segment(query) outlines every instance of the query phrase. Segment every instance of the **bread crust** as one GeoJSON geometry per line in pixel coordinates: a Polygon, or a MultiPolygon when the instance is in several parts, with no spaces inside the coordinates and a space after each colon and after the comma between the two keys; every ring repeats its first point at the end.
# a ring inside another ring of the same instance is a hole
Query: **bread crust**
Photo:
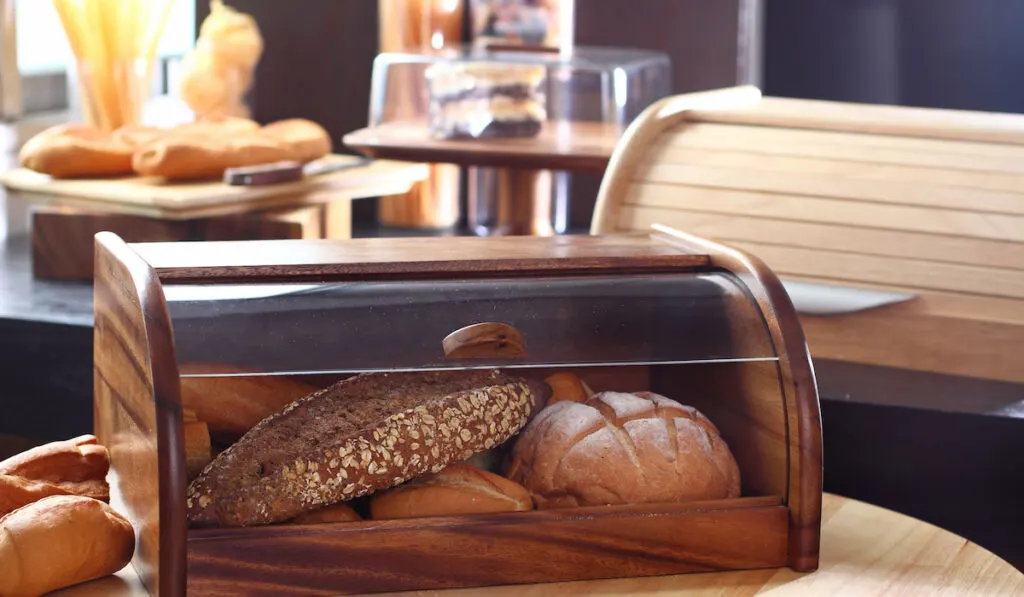
{"type": "Polygon", "coordinates": [[[0,595],[7,597],[35,597],[54,590],[112,574],[125,566],[131,559],[135,544],[135,537],[131,524],[122,516],[100,501],[78,496],[50,496],[22,507],[0,518],[0,595]]]}
{"type": "Polygon", "coordinates": [[[117,141],[111,136],[90,127],[74,124],[66,124],[49,128],[28,140],[19,151],[19,161],[23,167],[57,178],[73,178],[127,176],[132,174],[132,146],[117,141]]]}
{"type": "Polygon", "coordinates": [[[352,522],[361,521],[362,517],[350,506],[346,503],[339,503],[316,510],[302,514],[291,520],[291,524],[320,524],[344,522],[352,522]]]}
{"type": "Polygon", "coordinates": [[[26,479],[12,475],[0,474],[0,517],[5,515],[21,507],[43,498],[55,495],[70,495],[68,491],[54,484],[26,479]]]}
{"type": "Polygon", "coordinates": [[[330,153],[333,148],[330,136],[325,129],[318,124],[309,120],[294,118],[270,123],[260,129],[260,134],[270,137],[285,145],[290,153],[290,160],[306,163],[320,158],[330,153]]]}
{"type": "Polygon", "coordinates": [[[530,495],[524,487],[503,477],[464,463],[453,463],[438,473],[425,475],[408,483],[385,492],[375,494],[370,500],[371,519],[394,519],[532,510],[533,505],[530,495]]]}
{"type": "Polygon", "coordinates": [[[247,526],[287,521],[302,513],[392,487],[430,471],[436,472],[448,465],[506,441],[525,425],[534,400],[529,382],[494,371],[467,371],[459,372],[381,373],[357,375],[295,402],[281,412],[264,420],[212,461],[188,489],[188,519],[193,526],[247,526]]]}
{"type": "Polygon", "coordinates": [[[93,498],[104,501],[109,501],[109,486],[106,480],[106,476],[109,469],[109,455],[106,448],[98,444],[97,438],[92,435],[84,435],[72,439],[49,443],[23,452],[0,462],[0,474],[17,476],[30,480],[41,481],[55,485],[69,493],[93,498]]]}
{"type": "Polygon", "coordinates": [[[696,409],[650,392],[625,393],[601,391],[583,403],[559,401],[544,409],[522,432],[516,442],[507,476],[528,489],[537,507],[541,509],[598,505],[661,502],[677,502],[738,497],[740,493],[740,475],[735,459],[714,425],[696,409]]]}

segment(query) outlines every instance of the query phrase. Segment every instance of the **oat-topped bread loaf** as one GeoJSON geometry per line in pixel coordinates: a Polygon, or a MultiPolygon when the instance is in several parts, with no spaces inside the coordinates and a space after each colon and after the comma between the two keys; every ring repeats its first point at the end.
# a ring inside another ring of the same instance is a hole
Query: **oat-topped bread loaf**
{"type": "Polygon", "coordinates": [[[529,381],[493,371],[469,371],[366,374],[347,379],[297,401],[264,420],[214,459],[191,485],[188,492],[188,519],[193,526],[247,526],[280,522],[336,502],[352,499],[400,484],[424,473],[441,471],[448,463],[462,460],[505,441],[524,427],[537,399],[529,381]]]}

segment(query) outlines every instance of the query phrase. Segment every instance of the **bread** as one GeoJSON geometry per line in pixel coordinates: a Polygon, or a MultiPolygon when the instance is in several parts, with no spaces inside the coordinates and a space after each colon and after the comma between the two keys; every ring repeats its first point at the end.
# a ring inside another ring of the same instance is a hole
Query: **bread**
{"type": "Polygon", "coordinates": [[[225,170],[229,168],[258,165],[288,160],[291,154],[288,146],[270,137],[254,133],[245,135],[226,135],[210,136],[203,134],[188,135],[178,134],[159,139],[136,151],[132,158],[132,167],[137,174],[145,176],[158,176],[172,181],[216,179],[222,177],[225,170]]]}
{"type": "Polygon", "coordinates": [[[371,518],[375,520],[488,513],[532,510],[533,506],[530,495],[524,487],[500,476],[464,463],[455,463],[437,473],[425,475],[396,488],[374,495],[370,501],[371,518]]]}
{"type": "Polygon", "coordinates": [[[26,479],[46,482],[57,486],[72,494],[86,496],[105,501],[109,500],[109,486],[106,480],[106,476],[109,469],[109,456],[106,448],[98,444],[95,436],[85,435],[73,439],[49,443],[26,451],[0,462],[0,474],[19,476],[26,479]]]}
{"type": "Polygon", "coordinates": [[[268,136],[284,144],[290,152],[290,160],[305,163],[318,159],[332,152],[332,144],[330,136],[325,129],[316,123],[305,119],[287,119],[266,125],[260,130],[260,134],[268,136]]]}
{"type": "Polygon", "coordinates": [[[651,392],[626,393],[600,392],[582,404],[569,401],[558,402],[544,409],[521,433],[515,444],[508,476],[528,489],[538,508],[547,508],[657,502],[677,502],[738,497],[740,493],[740,473],[731,452],[715,426],[697,410],[651,392]]]}
{"type": "Polygon", "coordinates": [[[340,503],[329,506],[300,515],[291,521],[294,524],[317,524],[360,521],[362,518],[352,507],[345,503],[340,503]]]}
{"type": "Polygon", "coordinates": [[[214,363],[188,363],[181,366],[181,373],[197,375],[219,373],[232,377],[182,377],[181,382],[181,399],[183,407],[191,410],[198,419],[206,423],[213,438],[222,441],[233,442],[265,418],[279,411],[292,402],[315,392],[318,388],[286,376],[258,375],[259,371],[214,363]]]}
{"type": "Polygon", "coordinates": [[[12,475],[0,474],[0,517],[21,507],[43,498],[55,495],[67,495],[70,493],[57,485],[40,481],[35,481],[12,475]]]}
{"type": "Polygon", "coordinates": [[[188,480],[193,480],[212,459],[212,450],[210,437],[207,424],[201,421],[183,421],[182,425],[184,438],[186,471],[188,480]]]}
{"type": "Polygon", "coordinates": [[[258,424],[236,443],[218,455],[188,489],[188,520],[195,526],[249,526],[289,520],[302,513],[397,485],[429,471],[439,472],[445,466],[506,441],[524,426],[532,406],[532,390],[529,383],[494,370],[362,374],[345,380],[300,400],[258,424]]]}
{"type": "Polygon", "coordinates": [[[560,401],[568,401],[580,403],[585,402],[592,394],[579,377],[572,373],[564,372],[559,372],[545,378],[545,382],[548,384],[552,391],[552,395],[547,402],[547,406],[560,401]]]}
{"type": "Polygon", "coordinates": [[[123,176],[132,175],[132,146],[117,141],[110,135],[88,126],[75,124],[66,124],[49,128],[28,140],[19,151],[20,166],[57,178],[123,176]]]}
{"type": "Polygon", "coordinates": [[[112,574],[125,566],[131,559],[135,544],[135,535],[129,522],[103,502],[79,496],[51,496],[23,507],[0,518],[0,595],[7,597],[36,597],[54,590],[112,574]]]}

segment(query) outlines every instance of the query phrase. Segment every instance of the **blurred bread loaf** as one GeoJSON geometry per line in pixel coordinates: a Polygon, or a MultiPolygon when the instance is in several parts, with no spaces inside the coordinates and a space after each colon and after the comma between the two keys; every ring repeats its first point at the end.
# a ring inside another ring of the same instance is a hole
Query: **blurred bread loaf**
{"type": "Polygon", "coordinates": [[[388,491],[376,494],[370,499],[371,519],[393,519],[532,510],[534,505],[527,490],[519,484],[497,475],[464,463],[455,463],[437,473],[425,475],[388,491]]]}
{"type": "Polygon", "coordinates": [[[600,392],[584,402],[559,401],[546,408],[525,428],[516,441],[507,476],[527,488],[538,508],[548,508],[658,502],[677,502],[738,497],[740,493],[740,473],[729,448],[714,425],[697,410],[654,393],[600,392]]]}
{"type": "Polygon", "coordinates": [[[92,127],[76,124],[67,124],[52,127],[34,136],[25,143],[19,152],[19,162],[23,167],[57,178],[73,178],[127,176],[132,174],[132,147],[92,127]]]}
{"type": "Polygon", "coordinates": [[[315,392],[318,388],[285,376],[255,375],[258,371],[214,363],[188,363],[181,366],[181,373],[202,374],[218,373],[237,376],[219,377],[182,377],[181,382],[181,398],[183,407],[192,411],[194,417],[208,426],[210,435],[215,439],[232,443],[265,418],[278,412],[291,403],[315,392]]]}
{"type": "Polygon", "coordinates": [[[106,504],[94,499],[77,496],[58,495],[44,498],[16,510],[0,518],[0,594],[4,597],[37,597],[55,590],[111,574],[121,569],[131,560],[135,544],[135,535],[130,523],[106,504]]]}
{"type": "Polygon", "coordinates": [[[290,153],[289,159],[303,163],[315,160],[331,153],[332,149],[332,143],[329,135],[326,130],[317,123],[304,119],[288,119],[268,124],[260,129],[260,134],[270,137],[285,145],[290,153]]]}
{"type": "Polygon", "coordinates": [[[0,462],[0,474],[15,476],[30,480],[41,481],[55,485],[69,493],[109,501],[109,487],[106,478],[109,468],[109,456],[106,448],[98,444],[96,436],[84,435],[73,439],[49,443],[26,451],[0,462]]]}

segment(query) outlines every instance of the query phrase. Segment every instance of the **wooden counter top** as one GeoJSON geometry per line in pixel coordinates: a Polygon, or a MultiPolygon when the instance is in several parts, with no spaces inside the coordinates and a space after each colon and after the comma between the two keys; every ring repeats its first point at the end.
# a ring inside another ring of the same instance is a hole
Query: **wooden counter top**
{"type": "MultiPolygon", "coordinates": [[[[967,596],[1024,594],[1024,574],[986,550],[958,536],[921,521],[865,503],[825,494],[822,517],[821,568],[813,574],[797,574],[788,569],[696,574],[672,576],[456,590],[429,594],[456,597],[503,597],[605,595],[609,596],[655,594],[665,597],[694,597],[715,596],[746,597],[760,595],[779,597],[794,595],[842,597],[852,596],[907,595],[930,596],[940,594],[967,596]]],[[[134,573],[127,569],[118,575],[55,593],[58,597],[142,597],[146,594],[134,573]]]]}

